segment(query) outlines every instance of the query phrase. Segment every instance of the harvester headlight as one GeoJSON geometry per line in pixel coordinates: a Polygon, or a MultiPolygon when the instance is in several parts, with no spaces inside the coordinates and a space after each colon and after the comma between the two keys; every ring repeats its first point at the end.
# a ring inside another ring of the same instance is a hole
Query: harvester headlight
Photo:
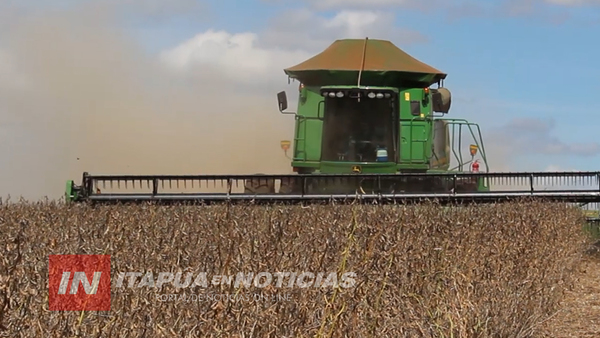
{"type": "Polygon", "coordinates": [[[335,93],[334,92],[330,92],[329,95],[329,97],[333,98],[334,96],[335,98],[335,93]]]}
{"type": "Polygon", "coordinates": [[[390,98],[391,96],[391,94],[387,93],[384,94],[385,98],[390,98]]]}
{"type": "Polygon", "coordinates": [[[376,97],[376,94],[372,92],[370,92],[369,94],[368,92],[368,97],[372,99],[376,97]]]}
{"type": "Polygon", "coordinates": [[[321,94],[325,97],[329,96],[328,95],[328,92],[324,92],[321,94]]]}
{"type": "Polygon", "coordinates": [[[337,92],[336,96],[339,98],[340,98],[344,97],[344,93],[340,91],[341,92],[337,92]]]}
{"type": "Polygon", "coordinates": [[[377,95],[377,99],[378,97],[380,99],[384,97],[383,93],[377,93],[376,97],[377,95]]]}

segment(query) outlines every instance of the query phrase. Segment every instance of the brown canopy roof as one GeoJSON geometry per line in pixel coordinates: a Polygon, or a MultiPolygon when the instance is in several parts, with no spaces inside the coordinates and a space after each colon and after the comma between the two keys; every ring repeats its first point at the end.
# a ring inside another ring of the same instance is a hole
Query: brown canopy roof
{"type": "Polygon", "coordinates": [[[372,39],[346,39],[337,40],[321,53],[297,65],[284,70],[287,75],[298,80],[307,85],[345,85],[358,84],[358,73],[361,68],[363,57],[363,51],[365,51],[363,72],[361,76],[361,85],[404,86],[409,85],[431,85],[446,77],[446,74],[414,58],[397,47],[391,41],[372,39]]]}

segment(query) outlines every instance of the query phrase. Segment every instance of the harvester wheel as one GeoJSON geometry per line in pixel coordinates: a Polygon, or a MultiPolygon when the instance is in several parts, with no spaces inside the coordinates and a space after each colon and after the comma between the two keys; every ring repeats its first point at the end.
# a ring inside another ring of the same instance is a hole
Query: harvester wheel
{"type": "Polygon", "coordinates": [[[245,194],[275,194],[275,184],[274,179],[270,179],[266,178],[257,177],[247,180],[245,180],[245,184],[244,189],[245,194]]]}

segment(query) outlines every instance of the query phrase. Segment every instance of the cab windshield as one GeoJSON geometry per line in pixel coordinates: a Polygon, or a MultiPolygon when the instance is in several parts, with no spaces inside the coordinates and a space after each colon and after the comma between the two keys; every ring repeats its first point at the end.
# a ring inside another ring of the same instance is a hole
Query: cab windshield
{"type": "Polygon", "coordinates": [[[360,99],[348,97],[326,97],[324,104],[323,141],[322,156],[322,161],[369,162],[394,162],[396,158],[396,151],[397,119],[395,112],[395,94],[388,98],[368,98],[364,96],[360,99]]]}

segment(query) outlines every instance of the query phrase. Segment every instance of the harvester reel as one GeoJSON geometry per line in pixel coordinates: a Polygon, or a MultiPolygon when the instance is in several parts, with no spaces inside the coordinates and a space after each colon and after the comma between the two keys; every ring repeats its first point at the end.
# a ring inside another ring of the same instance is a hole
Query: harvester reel
{"type": "Polygon", "coordinates": [[[256,177],[245,181],[244,190],[245,194],[275,194],[275,180],[265,177],[264,178],[260,177],[256,177]]]}

